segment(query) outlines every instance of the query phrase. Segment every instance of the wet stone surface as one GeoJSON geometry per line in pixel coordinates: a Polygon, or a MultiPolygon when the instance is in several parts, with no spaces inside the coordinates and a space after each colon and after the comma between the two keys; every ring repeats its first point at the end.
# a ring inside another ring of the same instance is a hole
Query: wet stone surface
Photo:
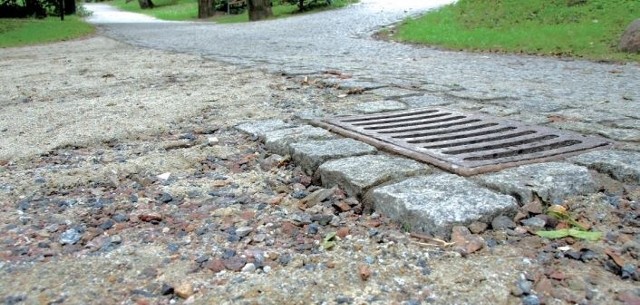
{"type": "Polygon", "coordinates": [[[407,109],[407,105],[401,102],[396,101],[392,100],[386,100],[382,101],[377,101],[371,102],[361,103],[355,106],[354,111],[365,114],[379,113],[381,112],[402,110],[407,109]]]}
{"type": "Polygon", "coordinates": [[[237,125],[236,128],[237,129],[252,136],[256,136],[260,138],[260,139],[264,139],[266,133],[272,131],[281,129],[290,128],[296,126],[278,119],[273,119],[271,120],[261,120],[249,122],[237,125]]]}
{"type": "Polygon", "coordinates": [[[335,138],[335,135],[323,129],[306,125],[299,127],[275,130],[265,133],[265,145],[267,149],[274,153],[282,155],[286,155],[291,153],[290,144],[293,143],[314,140],[318,140],[335,138]]]}
{"type": "Polygon", "coordinates": [[[384,155],[367,155],[365,156],[351,157],[330,161],[323,164],[318,168],[318,173],[324,186],[329,187],[337,185],[344,189],[346,193],[352,196],[362,196],[372,187],[393,180],[416,175],[429,173],[431,170],[428,166],[412,160],[384,155]]]}
{"type": "Polygon", "coordinates": [[[563,200],[571,196],[585,195],[590,194],[596,191],[596,184],[587,168],[568,163],[551,162],[536,164],[526,165],[497,172],[478,176],[474,178],[481,184],[484,185],[501,193],[515,196],[521,204],[526,204],[534,200],[535,196],[539,197],[543,202],[554,204],[561,204],[563,200]]]}
{"type": "Polygon", "coordinates": [[[413,231],[420,231],[442,237],[448,237],[453,226],[458,225],[468,225],[475,221],[488,221],[499,215],[515,215],[517,207],[517,202],[513,197],[496,193],[475,184],[459,176],[448,174],[437,174],[428,176],[414,177],[397,183],[376,188],[372,190],[371,195],[375,210],[387,216],[404,224],[413,231]]]}
{"type": "Polygon", "coordinates": [[[617,180],[624,182],[628,182],[636,184],[640,184],[640,152],[635,152],[608,150],[604,150],[602,151],[595,151],[580,155],[569,159],[572,162],[609,175],[617,180]]]}
{"type": "Polygon", "coordinates": [[[375,154],[377,150],[373,146],[351,139],[337,139],[335,140],[314,141],[295,143],[291,143],[291,151],[292,158],[307,174],[312,175],[318,167],[323,163],[330,160],[348,157],[370,154],[375,154]]]}

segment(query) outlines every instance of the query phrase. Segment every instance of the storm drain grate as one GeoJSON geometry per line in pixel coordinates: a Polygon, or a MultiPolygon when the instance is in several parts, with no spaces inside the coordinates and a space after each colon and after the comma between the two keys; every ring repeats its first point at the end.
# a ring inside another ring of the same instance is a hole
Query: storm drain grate
{"type": "Polygon", "coordinates": [[[311,123],[348,137],[354,138],[381,148],[432,164],[449,171],[466,176],[493,171],[524,164],[556,160],[590,150],[607,147],[613,144],[604,139],[587,136],[540,126],[534,126],[512,121],[476,114],[466,114],[445,109],[425,108],[402,111],[331,118],[311,123]]]}

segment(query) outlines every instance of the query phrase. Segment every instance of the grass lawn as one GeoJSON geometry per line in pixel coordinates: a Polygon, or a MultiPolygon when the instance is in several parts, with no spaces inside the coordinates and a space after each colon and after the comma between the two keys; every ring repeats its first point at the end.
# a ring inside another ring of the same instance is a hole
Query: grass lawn
{"type": "Polygon", "coordinates": [[[620,36],[631,21],[640,17],[640,0],[488,0],[484,1],[460,0],[452,4],[418,18],[404,21],[396,30],[392,38],[402,41],[441,46],[449,49],[479,51],[519,53],[541,55],[570,56],[594,60],[633,61],[640,61],[640,54],[630,54],[618,52],[617,45],[620,36]]]}
{"type": "Polygon", "coordinates": [[[76,16],[65,16],[65,20],[61,21],[58,17],[50,17],[43,19],[0,19],[0,47],[13,47],[51,42],[73,39],[88,35],[94,33],[94,28],[76,16]]]}
{"type": "MultiPolygon", "coordinates": [[[[108,3],[123,10],[132,12],[141,13],[158,18],[158,19],[179,21],[182,20],[193,20],[197,19],[197,8],[198,10],[197,0],[152,0],[156,6],[152,9],[141,10],[137,1],[131,1],[127,4],[125,0],[115,0],[108,3]]],[[[229,15],[223,14],[212,17],[206,20],[214,21],[220,23],[228,23],[249,22],[247,10],[240,14],[231,14],[229,15]]],[[[273,5],[272,10],[275,18],[280,18],[290,16],[297,13],[297,5],[285,4],[273,5]]],[[[355,0],[333,0],[331,6],[304,12],[306,13],[315,12],[323,10],[332,9],[343,7],[351,3],[355,3],[355,0]]]]}

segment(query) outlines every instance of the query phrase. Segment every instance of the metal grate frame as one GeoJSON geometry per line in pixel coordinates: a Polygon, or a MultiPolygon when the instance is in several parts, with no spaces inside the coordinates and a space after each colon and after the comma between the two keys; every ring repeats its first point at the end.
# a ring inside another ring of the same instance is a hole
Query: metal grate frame
{"type": "Polygon", "coordinates": [[[597,149],[610,147],[612,143],[602,138],[582,135],[570,132],[477,114],[467,114],[442,108],[421,108],[410,110],[330,118],[319,121],[311,121],[312,125],[325,128],[333,132],[365,142],[384,150],[395,152],[439,167],[445,170],[466,176],[499,170],[524,164],[551,161],[597,149]]]}

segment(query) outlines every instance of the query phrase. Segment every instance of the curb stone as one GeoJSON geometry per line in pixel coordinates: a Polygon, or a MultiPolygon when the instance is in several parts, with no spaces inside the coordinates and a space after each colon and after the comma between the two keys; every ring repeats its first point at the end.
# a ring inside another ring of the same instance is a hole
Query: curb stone
{"type": "Polygon", "coordinates": [[[243,123],[236,126],[235,128],[240,131],[248,134],[252,136],[256,136],[260,139],[264,141],[266,133],[276,130],[295,127],[294,124],[287,123],[281,120],[277,119],[273,119],[271,120],[266,120],[251,122],[243,123]]]}
{"type": "Polygon", "coordinates": [[[568,196],[574,196],[590,194],[596,191],[596,183],[586,167],[576,165],[568,163],[554,162],[531,164],[504,170],[499,172],[481,175],[473,178],[484,186],[504,194],[515,196],[522,205],[531,202],[537,195],[544,202],[555,204],[561,204],[568,196]]]}
{"type": "Polygon", "coordinates": [[[319,140],[336,139],[335,135],[324,129],[313,127],[308,125],[304,125],[299,127],[275,130],[267,132],[264,134],[265,147],[272,152],[277,154],[284,155],[291,154],[290,144],[298,142],[313,140],[319,140]]]}
{"type": "Polygon", "coordinates": [[[372,146],[356,140],[348,138],[341,139],[313,141],[294,143],[290,144],[292,160],[302,167],[306,174],[313,176],[314,173],[321,164],[331,160],[343,158],[377,153],[377,149],[372,146]]]}
{"type": "Polygon", "coordinates": [[[397,157],[392,157],[384,155],[366,155],[364,156],[352,157],[335,160],[324,163],[318,169],[318,174],[324,187],[332,187],[336,185],[340,186],[349,196],[362,197],[371,188],[390,181],[417,175],[426,174],[430,173],[432,170],[429,166],[409,159],[397,157]]]}
{"type": "Polygon", "coordinates": [[[602,151],[595,151],[570,158],[569,161],[609,175],[615,179],[624,182],[640,184],[640,153],[636,152],[608,150],[602,151]]]}
{"type": "Polygon", "coordinates": [[[519,205],[513,197],[496,193],[478,185],[462,177],[451,174],[437,174],[410,178],[397,183],[375,188],[371,192],[374,209],[392,219],[400,222],[411,231],[420,231],[444,238],[449,238],[452,227],[458,225],[468,225],[475,221],[480,221],[488,223],[495,217],[499,215],[514,216],[519,205]]]}

